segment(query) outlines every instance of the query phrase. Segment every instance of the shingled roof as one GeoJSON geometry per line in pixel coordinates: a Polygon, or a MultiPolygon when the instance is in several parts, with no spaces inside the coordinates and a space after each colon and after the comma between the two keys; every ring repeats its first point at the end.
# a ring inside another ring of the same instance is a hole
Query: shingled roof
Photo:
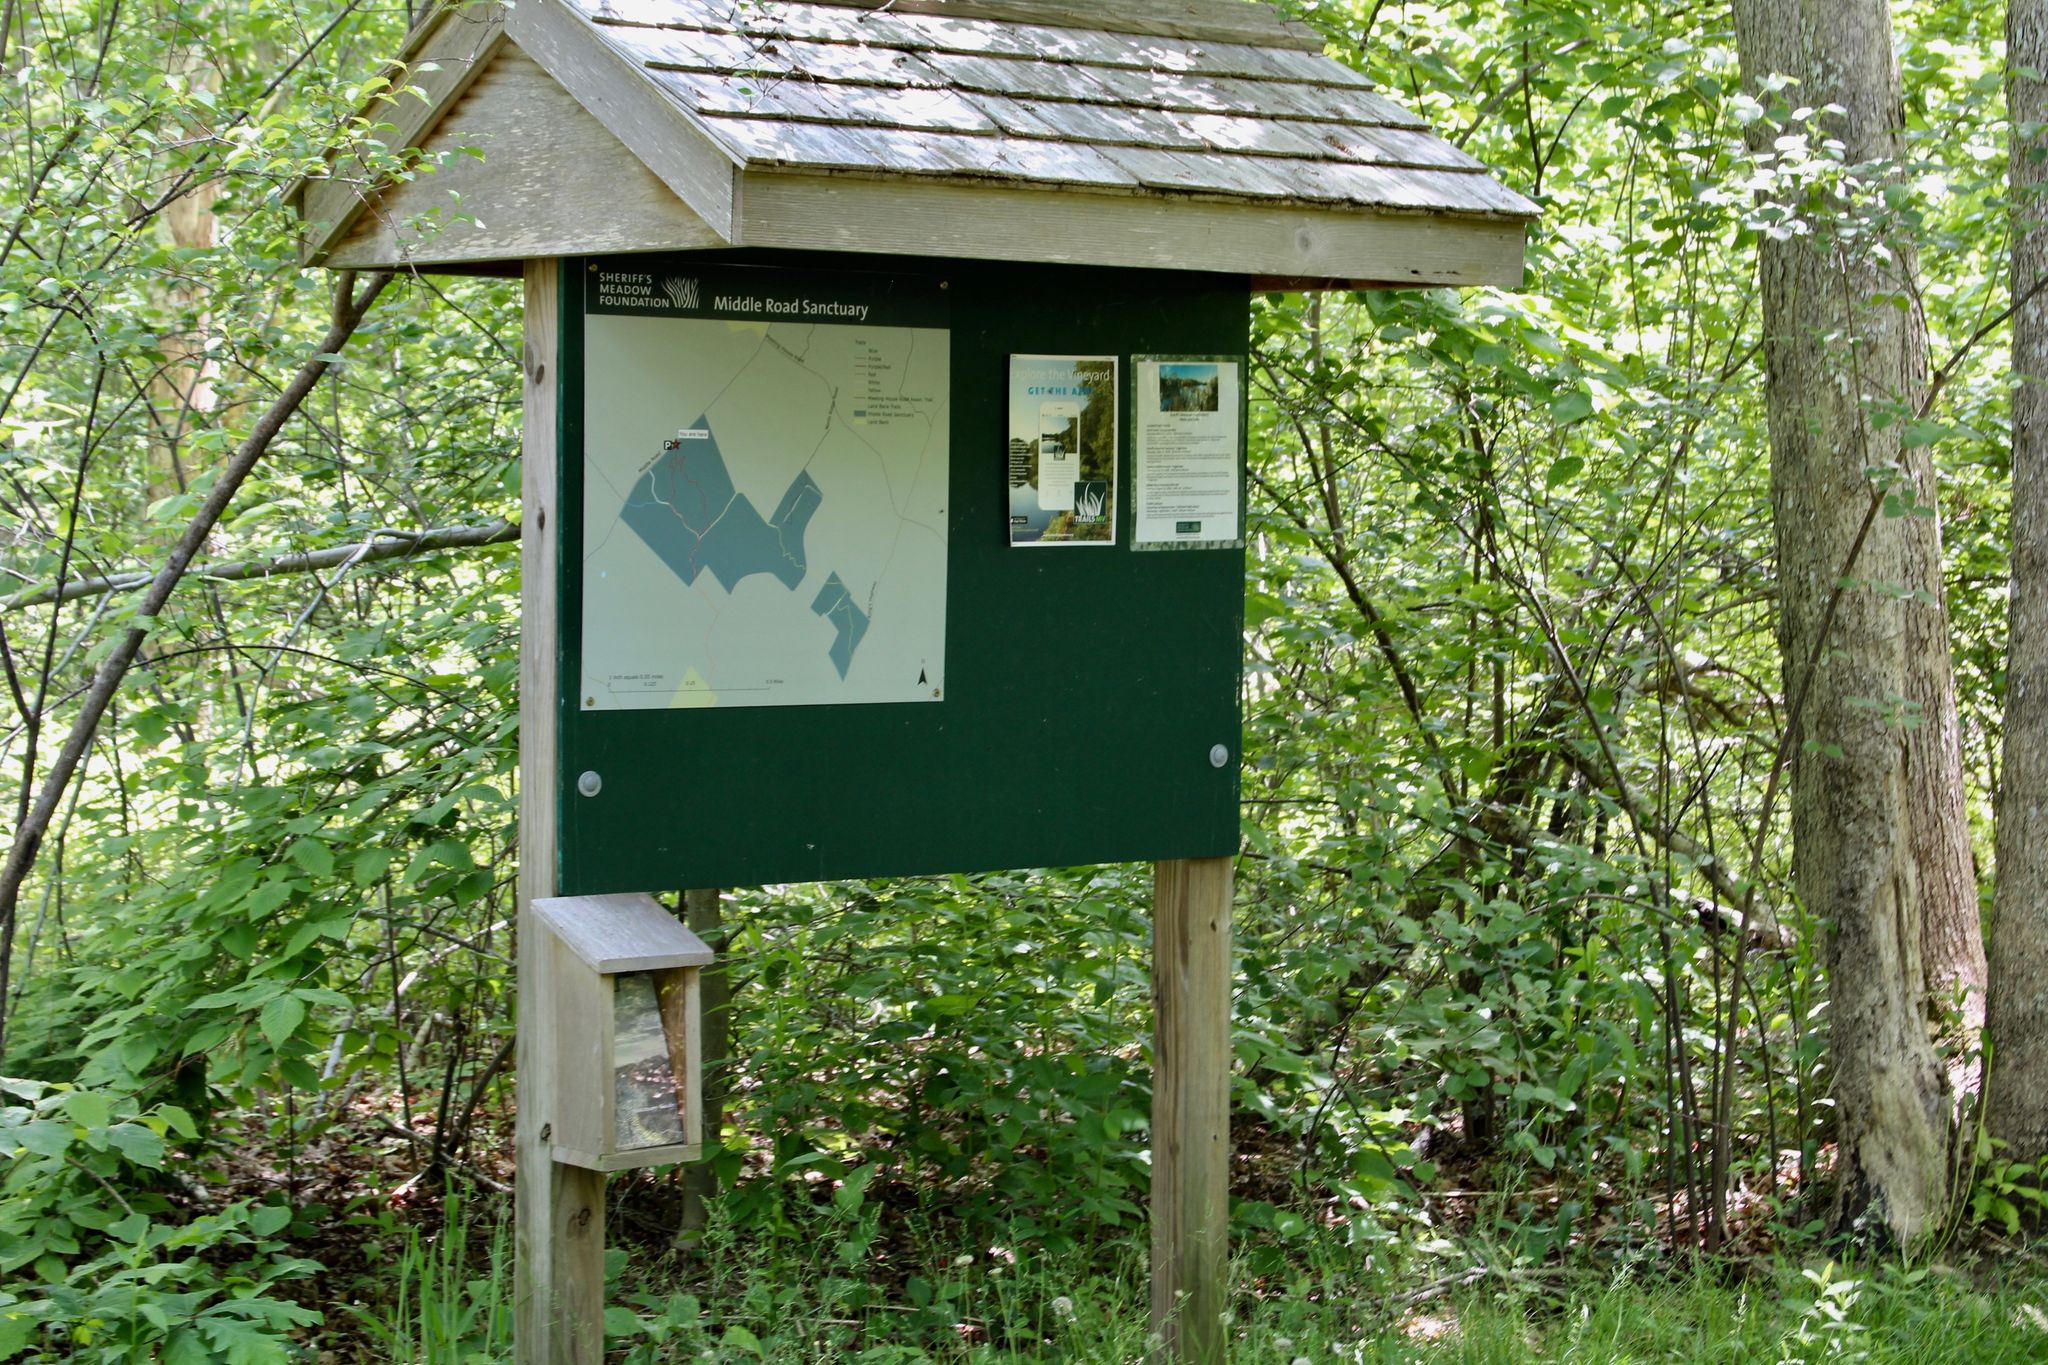
{"type": "MultiPolygon", "coordinates": [[[[477,260],[492,255],[491,233],[444,210],[429,233],[410,223],[442,201],[473,209],[499,158],[562,164],[566,150],[589,176],[597,133],[577,120],[584,113],[645,169],[612,166],[611,179],[653,176],[694,222],[635,225],[630,245],[528,243],[526,254],[719,245],[797,246],[1229,270],[1263,276],[1381,282],[1519,282],[1522,230],[1538,209],[1349,68],[1322,55],[1314,34],[1247,0],[1117,1],[1093,5],[1037,0],[834,0],[522,0],[517,6],[442,10],[415,35],[410,54],[426,106],[393,120],[389,141],[432,151],[482,143],[484,165],[461,183],[426,176],[398,187],[364,185],[341,170],[305,192],[310,258],[340,265],[477,260]]],[[[532,166],[499,177],[541,190],[532,166]]],[[[485,196],[499,217],[516,208],[503,194],[485,196]]]]}

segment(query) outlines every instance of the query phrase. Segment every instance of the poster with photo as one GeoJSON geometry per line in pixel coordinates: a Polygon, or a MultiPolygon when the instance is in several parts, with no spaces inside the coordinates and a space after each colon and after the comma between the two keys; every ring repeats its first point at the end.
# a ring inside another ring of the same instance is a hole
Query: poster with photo
{"type": "Polygon", "coordinates": [[[1234,357],[1134,357],[1134,549],[1231,547],[1241,545],[1243,443],[1241,365],[1234,357]]]}
{"type": "Polygon", "coordinates": [[[1012,546],[1114,545],[1116,538],[1118,360],[1114,357],[1014,355],[1010,357],[1008,471],[1009,538],[1012,546]]]}

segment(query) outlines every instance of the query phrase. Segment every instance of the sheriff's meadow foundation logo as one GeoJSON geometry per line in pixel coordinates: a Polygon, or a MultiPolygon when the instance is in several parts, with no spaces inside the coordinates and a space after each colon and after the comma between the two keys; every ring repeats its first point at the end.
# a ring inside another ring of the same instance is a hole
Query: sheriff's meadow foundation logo
{"type": "Polygon", "coordinates": [[[701,308],[700,281],[694,278],[667,277],[662,282],[661,287],[674,307],[683,310],[696,310],[701,308]]]}

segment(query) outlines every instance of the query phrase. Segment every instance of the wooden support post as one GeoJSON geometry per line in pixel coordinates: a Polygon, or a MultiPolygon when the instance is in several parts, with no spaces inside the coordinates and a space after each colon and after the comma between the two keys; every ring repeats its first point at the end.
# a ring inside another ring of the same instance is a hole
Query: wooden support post
{"type": "Polygon", "coordinates": [[[557,414],[556,398],[560,264],[553,260],[528,261],[525,271],[522,589],[520,708],[521,760],[517,1035],[515,1359],[518,1365],[601,1365],[605,1178],[599,1173],[556,1163],[551,1156],[551,1067],[545,1064],[552,1005],[535,991],[534,954],[547,950],[549,939],[532,921],[532,901],[554,895],[557,888],[556,606],[557,414]]]}
{"type": "Polygon", "coordinates": [[[1152,979],[1155,1012],[1152,1150],[1151,1327],[1162,1343],[1162,1365],[1221,1365],[1224,1360],[1227,1263],[1231,972],[1232,858],[1163,861],[1156,866],[1152,979]]]}
{"type": "Polygon", "coordinates": [[[708,1222],[708,1202],[718,1192],[714,1161],[720,1147],[730,1063],[730,988],[724,958],[728,945],[722,918],[722,891],[714,888],[687,891],[684,898],[686,925],[720,956],[703,970],[701,981],[702,1001],[701,1023],[703,1078],[701,1093],[702,1133],[706,1159],[686,1167],[684,1174],[684,1208],[677,1244],[693,1244],[708,1222]]]}

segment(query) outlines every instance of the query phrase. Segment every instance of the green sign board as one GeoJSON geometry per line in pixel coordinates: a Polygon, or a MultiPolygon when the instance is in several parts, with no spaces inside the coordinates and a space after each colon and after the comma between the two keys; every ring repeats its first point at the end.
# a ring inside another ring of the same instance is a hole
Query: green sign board
{"type": "Polygon", "coordinates": [[[1243,564],[1241,521],[1247,291],[1243,280],[1146,272],[915,262],[884,274],[876,262],[803,258],[800,269],[741,258],[631,256],[570,262],[564,273],[558,612],[561,891],[577,894],[1222,855],[1236,849],[1243,564]]]}

